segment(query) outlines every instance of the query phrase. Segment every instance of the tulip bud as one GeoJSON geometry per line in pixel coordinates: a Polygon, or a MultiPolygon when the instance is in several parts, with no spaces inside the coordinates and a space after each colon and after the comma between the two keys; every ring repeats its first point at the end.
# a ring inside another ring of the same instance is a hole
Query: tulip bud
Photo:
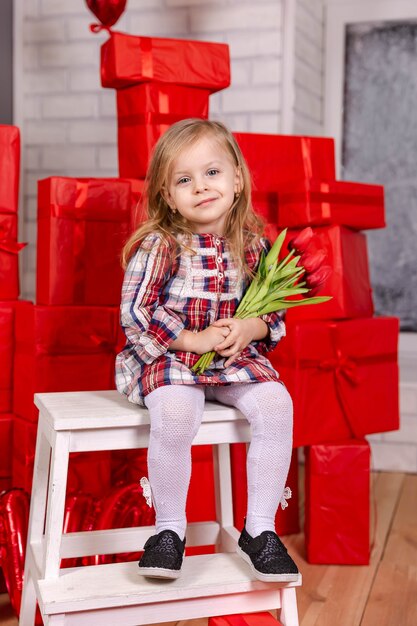
{"type": "Polygon", "coordinates": [[[312,253],[310,252],[304,252],[302,255],[298,265],[304,267],[306,273],[310,274],[316,271],[320,267],[322,266],[327,257],[326,253],[322,249],[317,252],[312,253]]]}
{"type": "MultiPolygon", "coordinates": [[[[305,279],[306,285],[310,289],[314,288],[316,289],[322,285],[328,279],[332,272],[332,267],[325,265],[323,265],[310,274],[306,275],[305,279]]],[[[311,295],[311,292],[308,294],[311,295]]]]}
{"type": "Polygon", "coordinates": [[[288,245],[288,249],[291,250],[295,249],[297,251],[301,253],[307,249],[308,245],[313,237],[313,231],[311,227],[307,227],[302,230],[297,236],[290,240],[288,245]]]}

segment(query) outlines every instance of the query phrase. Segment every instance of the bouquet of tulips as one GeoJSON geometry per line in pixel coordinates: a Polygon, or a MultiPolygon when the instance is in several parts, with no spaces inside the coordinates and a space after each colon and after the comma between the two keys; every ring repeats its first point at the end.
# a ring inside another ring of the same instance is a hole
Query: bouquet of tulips
{"type": "MultiPolygon", "coordinates": [[[[331,267],[323,265],[326,255],[322,250],[312,251],[313,230],[309,227],[301,231],[297,237],[290,241],[288,246],[289,252],[281,262],[277,261],[288,229],[282,231],[266,256],[263,250],[261,255],[257,272],[239,305],[235,313],[234,317],[242,319],[255,317],[296,306],[323,303],[331,298],[324,296],[312,297],[331,272],[331,267]],[[295,300],[288,298],[309,293],[309,297],[305,297],[295,300]]],[[[212,351],[202,355],[192,369],[194,373],[202,374],[209,366],[216,353],[212,351]]]]}

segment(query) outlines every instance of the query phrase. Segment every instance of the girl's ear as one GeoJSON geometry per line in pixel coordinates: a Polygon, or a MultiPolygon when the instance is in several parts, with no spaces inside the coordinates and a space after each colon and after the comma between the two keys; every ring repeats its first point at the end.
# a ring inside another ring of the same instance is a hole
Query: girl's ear
{"type": "Polygon", "coordinates": [[[174,203],[170,194],[166,187],[162,187],[161,190],[161,194],[165,201],[170,207],[170,208],[174,208],[174,203]]]}
{"type": "Polygon", "coordinates": [[[234,189],[235,194],[240,194],[243,190],[243,180],[242,176],[241,169],[238,165],[236,169],[234,189]]]}

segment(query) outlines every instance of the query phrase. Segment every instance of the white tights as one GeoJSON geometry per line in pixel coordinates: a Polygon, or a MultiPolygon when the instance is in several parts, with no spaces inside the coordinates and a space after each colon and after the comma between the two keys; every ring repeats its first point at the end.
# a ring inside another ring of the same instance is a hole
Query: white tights
{"type": "Polygon", "coordinates": [[[156,532],[167,529],[175,530],[182,540],[185,534],[186,524],[185,506],[191,474],[191,445],[200,425],[204,408],[205,398],[236,407],[244,414],[251,426],[252,437],[247,457],[248,497],[246,528],[251,537],[255,537],[265,530],[275,531],[275,515],[283,493],[290,463],[292,447],[292,423],[293,411],[291,398],[285,387],[277,382],[231,384],[226,386],[170,385],[160,387],[145,397],[145,403],[150,413],[151,426],[148,453],[148,471],[156,517],[156,532]]]}

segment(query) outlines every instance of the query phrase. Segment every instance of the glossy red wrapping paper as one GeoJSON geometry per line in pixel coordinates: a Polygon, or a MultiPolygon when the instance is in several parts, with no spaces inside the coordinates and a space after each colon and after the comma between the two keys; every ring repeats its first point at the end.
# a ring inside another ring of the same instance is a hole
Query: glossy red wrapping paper
{"type": "Polygon", "coordinates": [[[277,193],[277,203],[271,221],[281,227],[298,228],[308,226],[319,226],[331,224],[336,224],[346,226],[356,230],[382,228],[386,227],[384,205],[384,190],[383,186],[341,181],[323,181],[308,179],[304,179],[280,187],[277,193]]]}
{"type": "Polygon", "coordinates": [[[307,559],[310,563],[333,564],[367,565],[370,557],[370,447],[365,439],[359,440],[352,439],[338,443],[314,445],[306,449],[305,484],[305,532],[307,559]]]}
{"type": "Polygon", "coordinates": [[[20,132],[17,126],[4,125],[0,124],[0,213],[17,213],[18,207],[19,178],[20,172],[20,132]]]}
{"type": "Polygon", "coordinates": [[[141,178],[145,176],[153,147],[162,134],[175,122],[190,117],[207,118],[209,109],[209,90],[168,84],[154,83],[146,83],[119,90],[117,94],[119,175],[123,177],[130,178],[141,178]]]}
{"type": "Polygon", "coordinates": [[[282,624],[268,612],[259,612],[257,613],[228,615],[212,617],[209,617],[208,622],[208,626],[279,626],[282,624]]]}
{"type": "Polygon", "coordinates": [[[158,82],[189,86],[205,89],[215,92],[228,87],[230,83],[230,69],[229,46],[225,44],[179,39],[135,36],[112,31],[107,41],[101,47],[101,76],[102,86],[119,89],[145,82],[158,82]]]}
{"type": "Polygon", "coordinates": [[[1,413],[0,416],[0,478],[6,478],[12,475],[12,449],[13,427],[13,414],[7,413],[1,413]]]}
{"type": "Polygon", "coordinates": [[[123,245],[131,231],[132,213],[139,199],[138,195],[134,193],[130,182],[116,179],[82,179],[59,177],[52,177],[38,182],[38,233],[37,256],[37,303],[42,304],[65,305],[117,305],[120,301],[123,273],[120,263],[120,255],[123,245]]]}
{"type": "MultiPolygon", "coordinates": [[[[314,228],[314,232],[319,246],[327,255],[325,263],[332,268],[332,272],[322,285],[317,295],[332,296],[331,300],[320,304],[302,306],[288,309],[286,318],[288,322],[293,321],[312,319],[346,319],[371,317],[374,311],[370,281],[366,236],[362,233],[356,232],[344,227],[335,225],[314,228]]],[[[282,259],[288,252],[287,243],[298,234],[299,230],[289,230],[280,255],[282,259]]]]}
{"type": "MultiPolygon", "coordinates": [[[[246,461],[247,457],[246,444],[231,444],[231,459],[233,499],[234,525],[240,530],[243,528],[244,520],[247,510],[247,478],[246,461]]],[[[284,509],[279,505],[275,520],[276,529],[278,534],[283,535],[295,533],[300,531],[298,497],[298,456],[295,449],[293,452],[286,485],[289,486],[292,492],[292,496],[288,501],[288,506],[284,509]]]]}
{"type": "Polygon", "coordinates": [[[37,410],[33,403],[34,392],[101,390],[114,389],[114,368],[115,356],[125,343],[119,325],[119,307],[59,306],[44,306],[27,304],[16,309],[16,347],[14,367],[14,388],[13,399],[14,413],[31,421],[37,421],[37,410]]]}
{"type": "MultiPolygon", "coordinates": [[[[4,213],[0,212],[0,300],[12,300],[17,299],[19,292],[18,254],[24,245],[17,243],[17,213],[4,213]]],[[[0,189],[4,182],[0,178],[0,189]]]]}
{"type": "Polygon", "coordinates": [[[336,441],[351,437],[361,438],[366,434],[397,430],[399,426],[399,399],[398,395],[399,379],[397,358],[399,327],[399,318],[377,317],[367,319],[343,321],[308,321],[287,323],[287,335],[268,356],[290,392],[294,405],[294,446],[336,441]]]}
{"type": "Polygon", "coordinates": [[[12,396],[13,382],[13,364],[15,345],[14,333],[15,315],[15,309],[28,303],[24,301],[0,301],[0,414],[5,413],[12,412],[13,402],[12,396]]]}
{"type": "Polygon", "coordinates": [[[335,180],[334,140],[329,138],[241,133],[233,133],[241,149],[250,169],[253,183],[255,206],[257,193],[273,192],[279,190],[281,185],[296,180],[315,179],[331,181],[335,180]]]}

